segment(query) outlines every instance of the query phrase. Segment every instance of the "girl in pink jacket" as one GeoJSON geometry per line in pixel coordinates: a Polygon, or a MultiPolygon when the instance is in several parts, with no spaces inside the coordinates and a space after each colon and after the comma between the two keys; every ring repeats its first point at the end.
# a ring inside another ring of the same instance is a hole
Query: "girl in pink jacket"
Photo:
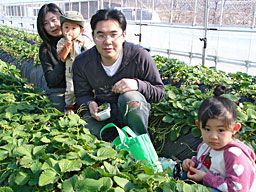
{"type": "Polygon", "coordinates": [[[214,92],[214,96],[203,101],[199,109],[197,125],[198,125],[202,133],[203,143],[198,148],[197,156],[183,161],[182,165],[184,170],[188,171],[187,176],[194,181],[201,182],[208,186],[224,192],[256,192],[256,171],[255,160],[256,160],[254,151],[242,142],[234,138],[234,135],[241,129],[241,124],[236,121],[236,105],[230,100],[222,96],[221,96],[225,91],[225,86],[217,86],[214,92]]]}

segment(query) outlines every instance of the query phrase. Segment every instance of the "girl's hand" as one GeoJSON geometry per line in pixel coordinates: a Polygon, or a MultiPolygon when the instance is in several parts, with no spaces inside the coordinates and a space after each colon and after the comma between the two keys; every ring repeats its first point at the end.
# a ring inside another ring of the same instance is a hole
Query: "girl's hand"
{"type": "Polygon", "coordinates": [[[187,172],[187,177],[193,180],[193,181],[200,182],[204,179],[202,178],[207,174],[203,171],[195,169],[197,168],[191,167],[190,166],[188,173],[187,172]]]}
{"type": "Polygon", "coordinates": [[[189,171],[190,169],[190,167],[195,167],[195,162],[194,162],[190,159],[185,159],[182,164],[182,167],[184,171],[189,171]]]}

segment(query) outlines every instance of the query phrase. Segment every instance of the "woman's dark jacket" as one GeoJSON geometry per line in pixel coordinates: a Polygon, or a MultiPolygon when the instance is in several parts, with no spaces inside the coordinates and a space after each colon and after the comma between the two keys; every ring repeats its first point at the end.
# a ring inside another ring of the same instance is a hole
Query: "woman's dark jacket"
{"type": "Polygon", "coordinates": [[[39,57],[44,73],[45,78],[48,86],[50,88],[64,88],[66,87],[65,74],[65,63],[59,60],[57,55],[56,46],[57,41],[56,43],[52,44],[50,48],[46,46],[47,45],[43,43],[40,47],[39,52],[39,57]]]}

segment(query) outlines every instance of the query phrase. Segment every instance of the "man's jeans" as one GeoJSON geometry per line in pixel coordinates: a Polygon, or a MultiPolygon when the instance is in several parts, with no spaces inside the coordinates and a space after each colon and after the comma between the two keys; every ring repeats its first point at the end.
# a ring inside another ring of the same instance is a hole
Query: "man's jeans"
{"type": "MultiPolygon", "coordinates": [[[[87,123],[86,127],[90,130],[91,134],[95,135],[96,137],[100,139],[100,131],[103,126],[111,122],[115,124],[121,128],[127,125],[138,135],[142,134],[147,133],[148,126],[148,122],[150,110],[150,105],[145,98],[140,92],[136,91],[130,91],[120,95],[118,99],[118,103],[111,103],[111,118],[104,121],[98,121],[91,117],[90,113],[87,111],[83,117],[84,117],[87,123]]],[[[102,139],[108,141],[112,141],[117,135],[115,128],[108,130],[104,131],[102,139]]]]}

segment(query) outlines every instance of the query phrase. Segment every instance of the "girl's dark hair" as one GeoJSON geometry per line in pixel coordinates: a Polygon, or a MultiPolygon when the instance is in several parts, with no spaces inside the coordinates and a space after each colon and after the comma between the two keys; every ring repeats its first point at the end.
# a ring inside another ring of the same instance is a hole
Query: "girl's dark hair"
{"type": "Polygon", "coordinates": [[[100,9],[102,10],[98,10],[92,17],[90,23],[92,31],[92,34],[94,34],[94,31],[98,22],[105,20],[109,20],[111,19],[116,20],[119,24],[122,30],[125,31],[126,29],[127,24],[126,19],[124,15],[121,11],[114,9],[100,9]]]}
{"type": "Polygon", "coordinates": [[[226,87],[222,85],[218,85],[214,90],[214,96],[204,100],[200,106],[199,108],[198,115],[198,119],[204,129],[205,125],[206,126],[208,120],[211,119],[217,118],[218,119],[222,119],[224,122],[225,126],[229,126],[234,122],[235,122],[237,117],[236,110],[236,106],[234,102],[229,99],[222,96],[220,96],[226,92],[226,87]]]}
{"type": "Polygon", "coordinates": [[[53,42],[53,39],[56,39],[56,37],[53,37],[46,32],[44,28],[44,21],[45,15],[49,12],[51,12],[56,15],[60,15],[59,16],[63,14],[61,10],[57,5],[53,3],[48,3],[50,4],[44,4],[40,9],[38,13],[37,22],[37,27],[38,33],[41,38],[48,46],[54,42],[57,42],[54,40],[53,42]]]}

